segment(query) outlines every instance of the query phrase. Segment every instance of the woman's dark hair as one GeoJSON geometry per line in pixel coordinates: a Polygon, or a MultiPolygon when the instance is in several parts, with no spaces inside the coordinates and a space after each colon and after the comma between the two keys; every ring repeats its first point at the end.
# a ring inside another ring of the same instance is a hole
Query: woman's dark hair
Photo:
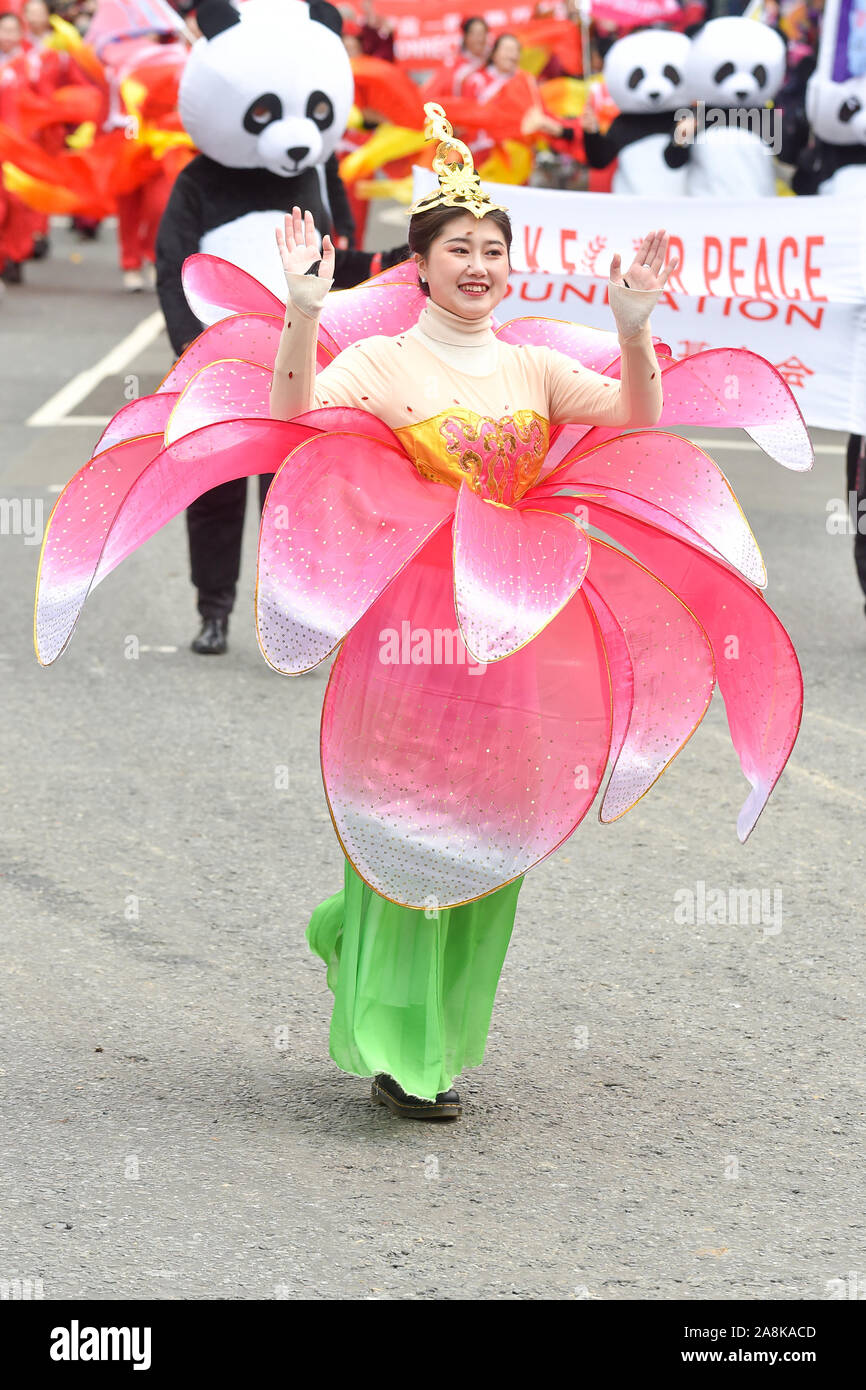
{"type": "Polygon", "coordinates": [[[492,64],[498,49],[502,42],[506,40],[511,40],[517,43],[518,47],[522,47],[520,39],[516,35],[509,33],[503,33],[497,37],[490,51],[487,61],[488,65],[492,64]]]}
{"type": "MultiPolygon", "coordinates": [[[[424,212],[416,213],[410,220],[408,232],[408,241],[410,253],[425,258],[431,245],[449,222],[464,215],[465,210],[458,207],[439,206],[424,212]]],[[[508,214],[500,209],[492,209],[486,215],[501,231],[505,242],[510,268],[510,250],[512,239],[512,228],[508,214]]],[[[429,296],[429,286],[425,283],[420,285],[422,292],[429,296]]]]}
{"type": "Polygon", "coordinates": [[[486,20],[481,16],[472,16],[463,20],[461,24],[461,33],[465,39],[471,27],[475,24],[481,24],[484,28],[487,32],[489,28],[486,20]]]}

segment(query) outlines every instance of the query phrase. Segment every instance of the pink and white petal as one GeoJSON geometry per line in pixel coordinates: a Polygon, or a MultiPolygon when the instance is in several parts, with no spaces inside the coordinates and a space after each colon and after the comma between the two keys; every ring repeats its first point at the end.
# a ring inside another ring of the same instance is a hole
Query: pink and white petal
{"type": "Polygon", "coordinates": [[[34,626],[34,645],[39,662],[48,666],[59,656],[69,639],[91,583],[112,521],[135,479],[149,466],[164,444],[161,433],[126,441],[101,453],[76,472],[57,499],[45,528],[36,587],[34,626]]]}
{"type": "Polygon", "coordinates": [[[743,428],[765,453],[783,466],[796,471],[805,471],[813,467],[814,455],[808,432],[799,407],[788,384],[767,360],[746,349],[719,348],[697,353],[663,368],[664,408],[659,424],[743,428]]]}
{"type": "Polygon", "coordinates": [[[596,538],[585,592],[608,639],[601,608],[597,607],[599,596],[619,627],[627,644],[632,672],[632,707],[626,736],[618,750],[598,818],[605,823],[619,818],[646,794],[694,732],[710,705],[715,679],[713,655],[707,635],[687,606],[651,573],[619,551],[596,538]]]}
{"type": "Polygon", "coordinates": [[[403,449],[397,436],[378,416],[357,407],[329,406],[316,408],[294,417],[296,422],[310,426],[322,431],[360,434],[372,439],[376,439],[392,448],[403,449]]]}
{"type": "Polygon", "coordinates": [[[409,329],[417,320],[427,300],[418,287],[416,278],[414,285],[400,282],[381,283],[375,279],[350,289],[328,293],[320,318],[319,341],[335,356],[347,347],[370,336],[394,336],[409,329]]]}
{"type": "Polygon", "coordinates": [[[174,365],[159,387],[159,392],[180,392],[192,377],[204,367],[220,359],[237,358],[264,366],[272,370],[282,329],[282,317],[259,314],[238,314],[221,320],[207,328],[196,338],[174,365]]]}
{"type": "Polygon", "coordinates": [[[425,480],[407,467],[405,452],[364,435],[331,433],[302,442],[285,461],[269,490],[261,522],[257,590],[257,628],[260,647],[268,663],[283,674],[300,674],[326,658],[436,529],[450,522],[454,509],[454,491],[425,480]]]}
{"type": "Polygon", "coordinates": [[[114,415],[97,442],[91,457],[117,445],[145,435],[163,435],[168,419],[178,399],[179,392],[161,392],[131,401],[114,415]]]}
{"type": "Polygon", "coordinates": [[[495,662],[507,657],[532,640],[572,598],[581,585],[589,563],[589,541],[585,531],[569,516],[528,508],[512,509],[481,498],[463,483],[458,494],[454,527],[454,594],[457,617],[464,642],[476,661],[495,662]]]}
{"type": "Polygon", "coordinates": [[[597,589],[592,589],[588,578],[581,587],[596,617],[604,646],[610,676],[612,707],[612,720],[611,737],[608,761],[611,768],[615,767],[628,732],[635,700],[635,676],[628,644],[621,626],[597,589]]]}
{"type": "Polygon", "coordinates": [[[583,499],[592,524],[613,535],[688,606],[708,635],[713,650],[718,684],[724,700],[731,736],[744,773],[753,788],[738,816],[738,835],[746,841],[779,778],[796,740],[802,714],[803,692],[802,676],[790,637],[761,594],[734,571],[689,544],[642,521],[614,513],[591,500],[583,499]]]}
{"type": "MultiPolygon", "coordinates": [[[[798,406],[786,382],[768,361],[744,349],[711,349],[680,360],[660,359],[664,402],[659,426],[726,428],[742,428],[769,457],[794,471],[806,471],[812,467],[814,456],[809,435],[798,406]]],[[[568,424],[557,429],[542,476],[546,476],[575,450],[575,456],[621,436],[622,428],[568,424]]]]}
{"type": "Polygon", "coordinates": [[[165,450],[160,434],[130,441],[105,451],[79,470],[58,499],[46,528],[36,593],[35,643],[38,660],[47,666],[61,654],[71,636],[88,593],[129,554],[202,493],[226,481],[251,474],[275,472],[284,458],[311,430],[292,421],[228,421],[187,437],[165,450]]]}
{"type": "MultiPolygon", "coordinates": [[[[616,376],[621,351],[617,332],[597,329],[579,323],[569,323],[556,319],[538,316],[514,317],[495,329],[496,335],[501,341],[516,345],[541,346],[556,350],[574,358],[586,368],[616,376]]],[[[670,353],[669,347],[654,337],[658,352],[670,353]]]]}
{"type": "Polygon", "coordinates": [[[701,448],[680,436],[658,431],[642,431],[616,437],[568,462],[533,487],[528,495],[534,504],[543,505],[544,497],[575,487],[590,493],[597,488],[616,492],[618,509],[645,516],[656,524],[665,525],[665,513],[682,521],[759,588],[766,584],[766,570],[753,533],[725,475],[701,448]]]}
{"type": "Polygon", "coordinates": [[[278,317],[282,323],[285,312],[285,304],[253,277],[230,262],[206,253],[194,253],[185,260],[182,269],[182,283],[187,303],[197,318],[207,326],[230,315],[256,313],[278,317]]]}
{"type": "Polygon", "coordinates": [[[532,642],[507,660],[486,666],[474,664],[454,624],[451,538],[443,527],[400,574],[348,635],[333,667],[323,706],[321,745],[323,776],[335,827],[349,860],[372,888],[387,899],[412,907],[434,909],[474,900],[506,884],[548,855],[572,833],[592,803],[608,757],[611,721],[609,676],[599,628],[581,592],[532,642]]]}
{"type": "Polygon", "coordinates": [[[169,417],[165,431],[165,445],[170,445],[185,435],[223,420],[270,416],[270,390],[272,371],[267,368],[235,359],[212,362],[194,375],[183,389],[169,417]]]}

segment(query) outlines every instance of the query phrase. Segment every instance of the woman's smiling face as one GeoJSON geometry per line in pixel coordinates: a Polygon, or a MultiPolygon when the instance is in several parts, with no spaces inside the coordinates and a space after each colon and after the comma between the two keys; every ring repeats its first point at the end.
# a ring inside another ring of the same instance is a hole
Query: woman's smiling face
{"type": "Polygon", "coordinates": [[[441,307],[470,320],[483,318],[490,314],[502,300],[506,291],[510,267],[506,240],[499,226],[489,217],[478,219],[470,213],[463,213],[448,222],[430,246],[425,256],[417,258],[419,276],[428,283],[431,299],[441,307]]]}

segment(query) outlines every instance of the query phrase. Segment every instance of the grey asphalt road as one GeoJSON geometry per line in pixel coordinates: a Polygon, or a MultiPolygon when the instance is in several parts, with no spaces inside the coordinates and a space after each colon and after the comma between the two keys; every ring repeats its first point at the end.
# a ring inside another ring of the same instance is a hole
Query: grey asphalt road
{"type": "MultiPolygon", "coordinates": [[[[303,941],[310,910],[340,884],[342,861],[321,793],[316,734],[326,672],[292,680],[275,676],[258,653],[252,620],[256,509],[250,508],[241,594],[225,659],[198,659],[187,648],[196,626],[182,518],[154,537],[91,596],[69,651],[47,671],[33,657],[30,616],[39,549],[36,535],[0,534],[2,727],[0,1281],[41,1280],[44,1298],[251,1299],[808,1299],[866,1295],[863,1171],[863,854],[866,787],[866,628],[847,537],[827,533],[827,503],[843,494],[843,436],[816,430],[817,464],[811,475],[787,474],[737,434],[720,434],[717,457],[740,497],[768,561],[770,601],[793,636],[804,670],[808,701],[801,736],[785,775],[750,842],[739,845],[734,819],[746,792],[718,700],[676,764],[633,812],[611,827],[589,819],[562,851],[527,876],[483,1067],[463,1074],[464,1120],[451,1127],[412,1125],[369,1105],[369,1082],[341,1073],[328,1058],[330,1003],[322,966],[303,941]],[[765,890],[771,922],[679,922],[678,903],[710,890],[765,890]]],[[[57,490],[86,459],[98,425],[26,423],[72,376],[100,360],[156,307],[154,297],[121,293],[111,238],[83,247],[58,231],[53,254],[0,302],[1,497],[47,513],[57,490]]],[[[149,391],[171,363],[161,336],[121,372],[111,374],[71,410],[79,418],[114,412],[130,373],[149,391]]]]}

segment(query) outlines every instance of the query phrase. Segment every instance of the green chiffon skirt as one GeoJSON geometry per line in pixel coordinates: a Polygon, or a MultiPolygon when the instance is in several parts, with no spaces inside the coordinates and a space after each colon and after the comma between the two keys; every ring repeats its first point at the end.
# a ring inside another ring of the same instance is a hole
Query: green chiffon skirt
{"type": "Polygon", "coordinates": [[[329,1052],[341,1070],[364,1077],[385,1071],[409,1094],[427,1100],[448,1089],[464,1067],[482,1064],[497,985],[512,931],[521,878],[478,901],[430,914],[394,904],[375,893],[346,862],[344,888],[314,910],[306,935],[309,946],[327,965],[327,983],[334,996],[329,1052]]]}

